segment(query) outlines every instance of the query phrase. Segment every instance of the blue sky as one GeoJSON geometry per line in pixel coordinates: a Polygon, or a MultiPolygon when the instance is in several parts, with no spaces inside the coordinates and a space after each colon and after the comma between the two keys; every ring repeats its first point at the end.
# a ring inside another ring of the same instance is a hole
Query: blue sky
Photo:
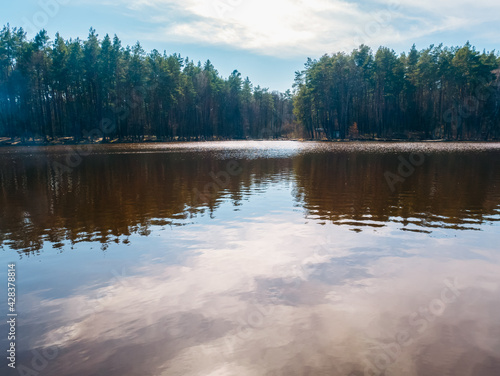
{"type": "Polygon", "coordinates": [[[493,0],[363,0],[356,1],[336,0],[20,0],[4,2],[0,8],[0,25],[23,26],[32,38],[38,29],[45,28],[52,38],[58,30],[64,38],[77,37],[85,39],[91,26],[95,28],[100,36],[117,34],[125,45],[140,41],[147,52],[153,48],[170,53],[177,52],[196,61],[210,59],[223,76],[228,76],[235,68],[255,84],[281,91],[291,88],[295,71],[302,69],[307,57],[317,58],[326,53],[349,51],[363,43],[375,49],[382,45],[392,48],[397,52],[407,51],[414,42],[419,50],[433,44],[462,45],[468,40],[480,50],[500,50],[500,2],[493,0]]]}

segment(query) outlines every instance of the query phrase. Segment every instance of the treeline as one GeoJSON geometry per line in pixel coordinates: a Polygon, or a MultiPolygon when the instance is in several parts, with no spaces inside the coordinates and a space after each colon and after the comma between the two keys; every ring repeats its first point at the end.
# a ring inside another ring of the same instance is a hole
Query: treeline
{"type": "Polygon", "coordinates": [[[493,52],[478,52],[468,43],[461,47],[450,48],[439,45],[419,51],[413,46],[411,50],[398,56],[393,50],[383,47],[379,48],[374,55],[369,47],[362,45],[350,54],[338,53],[331,56],[325,55],[318,60],[308,60],[303,71],[296,73],[295,84],[294,113],[310,138],[328,137],[333,139],[356,138],[478,140],[498,139],[500,135],[500,58],[493,52]]]}
{"type": "Polygon", "coordinates": [[[374,55],[369,47],[363,45],[349,54],[325,55],[318,60],[308,60],[303,71],[296,73],[293,96],[290,91],[280,93],[254,86],[236,70],[227,78],[222,78],[209,60],[201,64],[175,54],[168,55],[154,50],[147,54],[139,44],[123,47],[117,36],[100,38],[92,28],[86,40],[74,39],[65,40],[57,33],[53,42],[43,29],[31,40],[27,40],[24,30],[7,26],[0,31],[0,136],[23,141],[66,139],[73,141],[103,137],[103,141],[192,140],[297,137],[337,139],[418,139],[487,140],[500,138],[500,58],[493,52],[478,52],[468,43],[462,47],[432,46],[419,52],[414,45],[409,52],[398,55],[392,50],[381,46],[374,55]]]}
{"type": "Polygon", "coordinates": [[[156,50],[146,54],[139,42],[132,47],[123,47],[117,36],[100,38],[92,28],[86,40],[74,39],[66,40],[57,33],[53,42],[43,29],[31,40],[26,40],[26,33],[20,28],[12,28],[7,25],[0,32],[0,136],[27,141],[41,139],[47,141],[64,138],[76,141],[102,136],[104,142],[113,140],[138,141],[146,139],[167,140],[183,140],[263,138],[276,138],[281,136],[284,127],[289,127],[293,119],[291,93],[271,92],[258,86],[254,87],[248,78],[244,79],[236,69],[227,79],[221,77],[210,61],[200,64],[176,54],[161,53],[156,50]]]}

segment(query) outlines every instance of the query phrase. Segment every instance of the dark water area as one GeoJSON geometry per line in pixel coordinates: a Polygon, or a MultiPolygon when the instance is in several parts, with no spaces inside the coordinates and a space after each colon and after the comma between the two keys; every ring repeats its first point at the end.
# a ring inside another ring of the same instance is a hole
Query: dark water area
{"type": "MultiPolygon", "coordinates": [[[[33,147],[5,147],[0,149],[0,281],[7,283],[8,263],[16,263],[17,371],[10,370],[4,361],[1,374],[76,375],[498,375],[500,371],[500,143],[341,143],[270,141],[227,142],[33,147]]],[[[9,348],[7,322],[0,324],[2,351],[9,348]]],[[[7,313],[7,298],[2,296],[2,312],[7,313]]]]}

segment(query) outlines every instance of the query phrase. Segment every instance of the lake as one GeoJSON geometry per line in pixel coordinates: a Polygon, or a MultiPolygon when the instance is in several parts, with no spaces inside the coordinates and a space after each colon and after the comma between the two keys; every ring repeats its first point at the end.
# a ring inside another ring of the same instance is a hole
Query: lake
{"type": "MultiPolygon", "coordinates": [[[[16,147],[0,147],[0,281],[7,286],[8,264],[16,264],[16,372],[2,365],[7,374],[44,375],[350,375],[499,375],[500,365],[500,143],[343,143],[278,141],[230,141],[198,143],[16,147]]],[[[7,319],[0,324],[2,352],[9,349],[7,319]]],[[[7,298],[2,294],[2,314],[7,314],[7,298]]]]}

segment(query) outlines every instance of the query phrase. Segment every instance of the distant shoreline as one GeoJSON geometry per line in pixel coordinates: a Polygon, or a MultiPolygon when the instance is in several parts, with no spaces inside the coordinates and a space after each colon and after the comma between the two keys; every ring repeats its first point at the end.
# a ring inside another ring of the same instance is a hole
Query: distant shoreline
{"type": "Polygon", "coordinates": [[[292,138],[262,139],[203,139],[195,140],[197,139],[188,140],[184,139],[166,140],[153,140],[149,139],[139,140],[114,140],[103,142],[102,139],[92,141],[86,140],[77,141],[73,140],[60,139],[51,141],[44,141],[39,139],[32,141],[23,142],[18,139],[12,140],[0,137],[0,148],[5,147],[28,147],[51,146],[64,146],[93,145],[122,145],[137,144],[184,143],[217,142],[252,141],[289,141],[312,142],[352,143],[359,142],[368,143],[372,142],[403,143],[482,143],[498,143],[500,140],[477,140],[473,139],[467,140],[427,139],[393,139],[385,138],[355,139],[314,139],[292,138]]]}

